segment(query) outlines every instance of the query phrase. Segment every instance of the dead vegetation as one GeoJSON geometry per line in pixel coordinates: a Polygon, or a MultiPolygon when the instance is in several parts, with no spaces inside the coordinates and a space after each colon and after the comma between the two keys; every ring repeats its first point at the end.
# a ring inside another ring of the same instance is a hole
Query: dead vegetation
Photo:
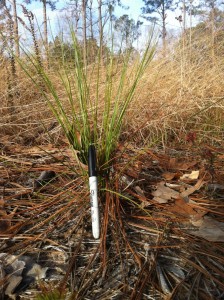
{"type": "MultiPolygon", "coordinates": [[[[113,158],[110,179],[103,179],[100,195],[101,225],[101,238],[98,242],[92,239],[87,178],[78,172],[78,167],[57,123],[53,118],[41,94],[22,73],[18,72],[17,96],[13,113],[7,109],[7,85],[1,72],[1,124],[0,185],[1,201],[0,241],[1,253],[7,253],[7,259],[18,261],[23,265],[24,271],[16,275],[1,256],[1,284],[7,291],[7,296],[16,299],[15,293],[21,299],[41,299],[153,299],[184,299],[224,299],[224,273],[223,248],[224,236],[223,215],[224,164],[223,125],[223,58],[217,56],[214,64],[210,59],[193,60],[194,56],[188,57],[182,50],[162,59],[155,59],[142,79],[126,116],[120,143],[113,158]],[[53,171],[56,175],[46,184],[34,186],[42,171],[53,171]],[[26,267],[28,263],[32,265],[36,264],[47,272],[29,274],[26,267]],[[13,277],[16,282],[15,286],[8,287],[13,277]],[[36,279],[27,285],[28,276],[36,279]],[[31,263],[24,257],[33,258],[31,263]]],[[[56,85],[58,84],[57,73],[53,73],[56,85]]],[[[6,299],[5,293],[2,289],[2,299],[6,299]]],[[[100,85],[104,89],[103,77],[100,85]]],[[[67,101],[61,93],[62,100],[67,101]]]]}
{"type": "MultiPolygon", "coordinates": [[[[190,152],[187,147],[178,150],[166,147],[166,150],[142,150],[121,144],[114,161],[111,177],[100,197],[101,221],[102,227],[100,241],[94,241],[91,234],[88,187],[85,178],[78,176],[75,171],[76,164],[71,153],[65,145],[59,149],[51,145],[39,147],[26,147],[6,142],[2,144],[3,150],[1,157],[1,192],[3,196],[1,202],[1,252],[10,255],[17,255],[16,259],[23,260],[23,254],[40,266],[42,277],[35,274],[37,280],[23,293],[27,276],[24,271],[19,286],[10,292],[21,293],[20,299],[30,299],[42,291],[45,296],[59,293],[59,297],[49,299],[94,299],[186,299],[190,294],[191,299],[222,299],[223,295],[223,213],[223,200],[224,160],[223,145],[217,148],[206,146],[204,154],[199,147],[190,152]],[[34,187],[34,181],[42,171],[52,170],[57,174],[47,185],[34,187]],[[39,282],[41,278],[45,278],[45,283],[39,282]]],[[[10,274],[3,282],[7,286],[11,279],[10,274]]]]}

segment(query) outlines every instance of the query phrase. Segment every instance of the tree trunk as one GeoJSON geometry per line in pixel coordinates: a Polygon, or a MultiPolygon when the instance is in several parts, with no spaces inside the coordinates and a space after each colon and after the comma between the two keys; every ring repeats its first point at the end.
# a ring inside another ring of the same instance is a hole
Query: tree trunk
{"type": "Polygon", "coordinates": [[[183,6],[182,10],[183,16],[183,24],[182,33],[183,49],[183,55],[185,55],[185,51],[186,37],[186,5],[185,0],[183,0],[183,6]]]}
{"type": "Polygon", "coordinates": [[[211,55],[213,63],[215,62],[215,1],[212,1],[211,4],[211,55]]]}
{"type": "Polygon", "coordinates": [[[183,0],[183,33],[185,33],[186,29],[186,2],[187,1],[183,0]]]}
{"type": "Polygon", "coordinates": [[[165,56],[166,48],[166,15],[165,4],[163,0],[162,7],[162,36],[163,48],[163,52],[165,56]]]}
{"type": "Polygon", "coordinates": [[[83,31],[83,60],[84,66],[86,69],[87,65],[87,45],[86,28],[86,0],[82,0],[82,15],[83,31]]]}
{"type": "Polygon", "coordinates": [[[192,4],[193,0],[190,0],[190,27],[189,31],[190,30],[189,34],[189,38],[190,52],[190,59],[191,61],[192,51],[192,9],[193,11],[192,4]]]}
{"type": "Polygon", "coordinates": [[[190,46],[191,48],[192,36],[192,13],[193,9],[192,4],[193,0],[190,0],[190,46]]]}
{"type": "MultiPolygon", "coordinates": [[[[181,64],[181,80],[182,85],[183,87],[185,78],[186,70],[186,5],[185,0],[183,0],[182,3],[183,7],[182,8],[183,20],[182,37],[182,47],[181,64]]],[[[181,91],[182,93],[182,90],[181,91]]]]}
{"type": "Polygon", "coordinates": [[[19,39],[18,25],[17,12],[16,0],[12,0],[13,11],[14,25],[14,34],[15,46],[15,50],[16,54],[19,58],[20,54],[19,41],[19,39]]]}
{"type": "Polygon", "coordinates": [[[43,17],[44,29],[44,33],[43,37],[44,41],[45,52],[47,61],[48,61],[48,33],[47,18],[47,2],[46,0],[42,0],[43,4],[43,17]]]}
{"type": "Polygon", "coordinates": [[[99,25],[99,30],[100,46],[100,57],[102,63],[103,61],[103,31],[102,16],[102,0],[98,0],[98,9],[99,25]]]}
{"type": "Polygon", "coordinates": [[[80,9],[79,5],[78,0],[76,0],[75,3],[75,10],[74,14],[75,22],[75,32],[77,35],[78,30],[78,26],[80,18],[80,9]]]}
{"type": "Polygon", "coordinates": [[[92,41],[94,39],[93,26],[93,16],[92,12],[93,0],[90,0],[90,4],[89,8],[90,12],[90,37],[92,41]]]}

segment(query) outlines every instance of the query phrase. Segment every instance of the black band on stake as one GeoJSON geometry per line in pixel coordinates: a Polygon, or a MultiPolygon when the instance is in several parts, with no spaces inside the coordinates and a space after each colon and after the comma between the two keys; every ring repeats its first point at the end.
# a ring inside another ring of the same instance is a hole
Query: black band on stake
{"type": "Polygon", "coordinates": [[[88,165],[89,173],[89,177],[96,176],[97,176],[96,158],[96,152],[95,147],[94,145],[90,145],[89,147],[88,154],[88,165]]]}

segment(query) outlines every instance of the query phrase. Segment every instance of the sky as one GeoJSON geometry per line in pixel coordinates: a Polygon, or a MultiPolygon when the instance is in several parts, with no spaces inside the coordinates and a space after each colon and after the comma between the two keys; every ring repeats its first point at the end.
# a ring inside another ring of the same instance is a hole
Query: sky
{"type": "MultiPolygon", "coordinates": [[[[117,7],[114,14],[118,17],[124,14],[127,14],[136,21],[140,20],[144,22],[146,28],[150,23],[141,17],[141,9],[144,5],[143,0],[122,0],[122,4],[129,7],[129,9],[125,10],[119,7],[117,7]]],[[[48,18],[50,22],[54,34],[55,36],[57,32],[57,28],[58,20],[62,19],[62,14],[65,14],[59,11],[66,3],[66,1],[60,1],[56,4],[57,10],[52,11],[50,9],[48,5],[48,18]]],[[[178,17],[181,13],[180,9],[178,9],[174,12],[168,12],[167,21],[167,29],[173,32],[179,32],[181,29],[180,23],[174,17],[178,17]]],[[[43,19],[42,8],[42,3],[39,1],[35,1],[33,0],[30,5],[26,5],[27,9],[31,10],[36,17],[37,20],[40,27],[42,26],[43,19]]],[[[23,3],[23,0],[17,0],[17,4],[23,3]]],[[[22,12],[20,6],[18,5],[18,12],[22,12]]],[[[21,14],[22,18],[24,19],[23,15],[21,14]]]]}
{"type": "MultiPolygon", "coordinates": [[[[141,12],[142,14],[141,7],[145,6],[142,0],[123,0],[122,2],[125,6],[129,6],[129,10],[126,11],[121,9],[117,8],[117,14],[121,15],[125,13],[126,15],[126,13],[132,18],[136,20],[140,19],[138,20],[144,21],[144,24],[148,24],[148,22],[142,18],[141,17],[141,12]]],[[[174,18],[177,17],[180,15],[180,10],[178,9],[177,8],[176,12],[168,12],[167,23],[168,28],[179,29],[180,27],[180,25],[179,22],[174,18]]]]}

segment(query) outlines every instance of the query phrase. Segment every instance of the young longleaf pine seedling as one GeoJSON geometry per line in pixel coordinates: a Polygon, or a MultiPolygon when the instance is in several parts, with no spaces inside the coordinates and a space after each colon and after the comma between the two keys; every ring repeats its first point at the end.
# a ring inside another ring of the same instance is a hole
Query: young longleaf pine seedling
{"type": "Polygon", "coordinates": [[[133,98],[138,83],[154,56],[155,50],[155,43],[152,42],[152,35],[142,55],[141,55],[133,61],[132,51],[127,51],[124,55],[122,60],[118,59],[112,47],[107,52],[106,57],[100,57],[100,51],[96,62],[90,65],[85,66],[83,62],[82,50],[73,28],[70,25],[70,41],[72,50],[72,60],[66,60],[66,53],[63,38],[56,43],[60,45],[61,56],[58,71],[60,82],[55,85],[54,76],[49,68],[45,67],[36,60],[34,55],[24,48],[23,50],[26,56],[26,61],[18,60],[23,69],[26,73],[39,87],[46,101],[65,134],[69,143],[72,147],[77,158],[82,163],[87,164],[88,160],[88,148],[90,144],[96,145],[98,156],[98,164],[100,172],[107,169],[108,165],[116,148],[121,132],[123,120],[128,107],[133,98]],[[38,76],[38,80],[34,76],[34,72],[38,76]],[[92,83],[93,78],[97,79],[92,83]]]}

